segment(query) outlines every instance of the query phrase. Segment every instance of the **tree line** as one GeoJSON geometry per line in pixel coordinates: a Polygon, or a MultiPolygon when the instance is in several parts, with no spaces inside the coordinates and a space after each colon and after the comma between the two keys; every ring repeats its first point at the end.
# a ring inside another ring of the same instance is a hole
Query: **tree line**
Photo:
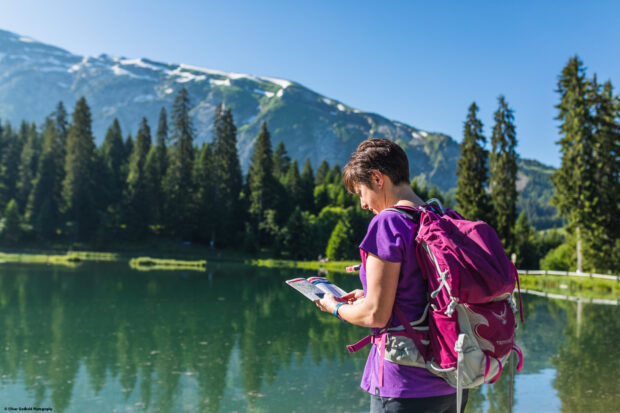
{"type": "Polygon", "coordinates": [[[470,105],[464,125],[463,141],[460,146],[461,156],[457,163],[457,176],[456,201],[458,211],[468,219],[486,221],[494,227],[509,256],[514,257],[517,268],[539,268],[539,262],[550,250],[563,242],[562,236],[552,230],[549,235],[538,235],[529,223],[525,210],[517,217],[517,202],[519,194],[517,190],[518,156],[516,151],[517,141],[513,110],[509,106],[505,97],[501,94],[498,98],[498,107],[494,114],[494,124],[492,130],[490,151],[486,149],[487,139],[483,132],[483,125],[478,116],[479,109],[475,101],[470,105]]]}
{"type": "Polygon", "coordinates": [[[539,264],[546,269],[620,272],[620,248],[619,192],[620,100],[614,93],[611,80],[599,85],[596,75],[587,80],[583,63],[575,56],[569,60],[558,79],[557,90],[561,100],[557,107],[561,138],[558,142],[562,156],[561,166],[552,177],[554,193],[551,203],[558,208],[559,215],[567,221],[564,234],[552,230],[539,235],[529,224],[524,211],[517,218],[516,211],[517,192],[516,185],[517,174],[516,131],[513,112],[502,95],[498,99],[498,108],[494,115],[490,152],[485,149],[486,139],[482,131],[483,124],[477,117],[478,108],[475,102],[470,106],[464,128],[464,138],[461,144],[461,157],[458,162],[456,199],[460,212],[468,218],[484,220],[494,225],[506,249],[517,256],[517,263],[520,268],[536,268],[539,264]]]}
{"type": "MultiPolygon", "coordinates": [[[[282,141],[273,149],[268,127],[264,122],[257,136],[247,175],[243,177],[236,146],[236,129],[231,110],[221,104],[215,109],[212,143],[194,144],[195,133],[190,116],[191,105],[186,89],[181,89],[175,99],[169,121],[165,108],[161,110],[154,140],[146,117],[141,120],[135,139],[130,135],[124,138],[118,120],[112,122],[100,147],[95,147],[90,110],[84,97],[77,102],[70,122],[62,101],[40,127],[24,122],[15,131],[10,123],[0,124],[0,211],[4,211],[0,241],[6,246],[58,243],[104,247],[115,241],[140,242],[153,239],[173,239],[194,242],[220,248],[241,248],[251,252],[269,249],[274,255],[297,259],[312,259],[325,255],[332,259],[357,258],[357,246],[364,235],[370,216],[361,210],[358,201],[343,188],[340,166],[321,162],[315,171],[307,158],[301,170],[298,161],[289,157],[282,141]]],[[[569,61],[558,79],[561,165],[552,178],[555,190],[552,202],[568,224],[564,231],[535,232],[523,210],[517,217],[517,143],[514,113],[503,96],[499,97],[488,151],[475,101],[468,109],[458,165],[455,199],[413,180],[411,186],[424,199],[439,198],[469,219],[482,219],[494,225],[509,255],[515,254],[519,268],[574,269],[594,271],[619,271],[620,259],[618,192],[619,101],[609,81],[600,86],[595,76],[587,80],[582,62],[576,56],[569,61]]]]}
{"type": "MultiPolygon", "coordinates": [[[[257,136],[247,175],[243,177],[236,147],[236,128],[230,108],[220,105],[215,109],[212,142],[194,146],[195,133],[189,113],[191,108],[187,91],[182,88],[174,100],[169,127],[167,112],[162,107],[153,143],[151,129],[145,117],[141,121],[135,139],[130,135],[124,138],[117,118],[111,123],[100,148],[95,146],[90,109],[84,97],[77,102],[70,123],[62,101],[38,131],[37,125],[23,122],[16,132],[9,123],[0,126],[0,211],[4,211],[1,241],[7,246],[61,242],[65,244],[106,247],[117,241],[140,242],[155,238],[173,239],[195,242],[221,248],[242,248],[248,251],[271,250],[274,255],[295,259],[313,259],[324,255],[332,259],[357,259],[357,246],[363,237],[371,215],[361,210],[358,199],[345,191],[339,164],[331,166],[324,160],[315,171],[307,158],[300,173],[298,161],[290,158],[282,141],[273,149],[267,125],[263,123],[257,136]]],[[[468,197],[476,198],[478,189],[476,173],[466,162],[473,146],[469,144],[477,129],[474,104],[470,110],[462,151],[457,202],[466,217],[478,217],[485,203],[468,201],[468,197]]],[[[513,156],[492,171],[498,181],[501,172],[513,174],[510,183],[514,187],[516,164],[514,128],[506,127],[508,143],[498,143],[498,152],[513,156]]],[[[453,200],[431,187],[413,180],[411,186],[423,199],[438,198],[447,206],[452,206],[453,200]]],[[[514,214],[516,190],[506,195],[512,198],[497,207],[498,214],[488,214],[487,219],[507,213],[507,218],[495,224],[504,228],[514,214]]],[[[512,114],[502,98],[502,111],[509,126],[512,114]]],[[[484,167],[484,157],[474,153],[477,167],[484,167]]],[[[498,131],[497,142],[503,139],[498,131]]],[[[500,189],[511,186],[496,185],[500,189]]]]}
{"type": "Polygon", "coordinates": [[[271,250],[277,255],[297,259],[326,255],[334,259],[353,258],[358,255],[356,247],[365,231],[370,216],[362,212],[356,199],[345,191],[339,165],[330,166],[325,160],[314,170],[308,158],[301,169],[297,160],[291,160],[282,141],[273,150],[267,125],[263,123],[257,139],[247,175],[243,177],[237,150],[236,129],[231,109],[221,104],[215,110],[212,142],[197,146],[194,142],[195,133],[189,113],[191,106],[186,88],[176,95],[169,120],[166,110],[162,107],[154,138],[146,118],[141,119],[136,137],[124,137],[117,119],[112,122],[100,147],[95,146],[90,109],[84,97],[76,103],[71,119],[61,101],[40,127],[23,121],[16,131],[10,123],[0,123],[0,211],[4,211],[0,236],[3,245],[13,247],[27,245],[45,246],[51,244],[109,248],[115,242],[141,242],[154,239],[172,239],[209,245],[218,248],[243,248],[248,251],[271,250]]]}

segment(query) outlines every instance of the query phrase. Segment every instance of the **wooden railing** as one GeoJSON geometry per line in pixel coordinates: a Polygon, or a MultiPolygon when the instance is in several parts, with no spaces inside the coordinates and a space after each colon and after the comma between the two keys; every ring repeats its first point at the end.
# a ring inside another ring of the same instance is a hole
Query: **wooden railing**
{"type": "Polygon", "coordinates": [[[588,298],[577,296],[565,295],[529,289],[521,289],[521,293],[528,294],[550,298],[570,301],[574,301],[580,303],[588,303],[608,305],[620,305],[620,300],[613,299],[588,298]]]}
{"type": "Polygon", "coordinates": [[[620,276],[616,275],[601,274],[591,273],[575,272],[563,271],[541,270],[518,270],[518,274],[533,275],[547,275],[570,276],[586,277],[593,278],[608,279],[618,281],[620,281],[620,276]]]}

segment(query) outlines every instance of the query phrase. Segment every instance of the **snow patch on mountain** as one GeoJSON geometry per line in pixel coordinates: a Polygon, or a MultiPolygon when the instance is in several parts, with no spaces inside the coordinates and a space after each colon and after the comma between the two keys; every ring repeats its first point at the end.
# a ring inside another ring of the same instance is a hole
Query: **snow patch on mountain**
{"type": "MultiPolygon", "coordinates": [[[[322,101],[326,104],[332,106],[336,106],[337,110],[341,112],[353,112],[359,114],[364,112],[357,109],[353,109],[349,108],[342,104],[331,99],[324,97],[323,96],[322,101]]],[[[334,115],[337,113],[332,111],[330,114],[334,115]]]]}
{"type": "Polygon", "coordinates": [[[270,82],[278,85],[285,89],[290,86],[292,82],[285,80],[276,78],[266,77],[259,77],[259,79],[264,80],[266,80],[270,82]]]}
{"type": "Polygon", "coordinates": [[[424,138],[428,136],[428,133],[424,131],[418,130],[416,130],[410,133],[414,139],[420,139],[424,138]]]}
{"type": "Polygon", "coordinates": [[[270,92],[258,89],[254,89],[254,93],[260,94],[270,98],[274,96],[275,94],[274,92],[270,92]]]}
{"type": "Polygon", "coordinates": [[[113,75],[122,76],[126,76],[137,79],[141,79],[153,82],[157,82],[159,80],[155,78],[150,76],[146,76],[138,75],[120,67],[119,65],[115,65],[110,68],[110,70],[115,74],[113,75]]]}
{"type": "Polygon", "coordinates": [[[160,72],[163,69],[152,64],[146,62],[141,59],[119,59],[118,62],[122,65],[138,66],[138,67],[160,72]]]}
{"type": "Polygon", "coordinates": [[[204,68],[202,67],[184,64],[180,64],[177,70],[186,70],[205,73],[205,74],[218,76],[223,77],[234,80],[237,79],[248,79],[257,82],[262,82],[266,81],[277,85],[284,89],[285,89],[293,83],[287,80],[269,77],[264,77],[245,74],[230,72],[226,72],[218,70],[204,68]]]}
{"type": "Polygon", "coordinates": [[[168,75],[177,77],[176,82],[180,83],[184,83],[192,81],[201,81],[206,79],[206,75],[196,75],[190,72],[184,70],[182,65],[172,71],[168,71],[168,75]]]}
{"type": "Polygon", "coordinates": [[[88,66],[90,60],[89,56],[84,56],[80,62],[73,65],[67,70],[70,73],[76,72],[81,70],[82,68],[83,67],[88,66]]]}
{"type": "Polygon", "coordinates": [[[210,84],[217,86],[231,86],[230,79],[220,80],[222,79],[209,79],[210,84]]]}

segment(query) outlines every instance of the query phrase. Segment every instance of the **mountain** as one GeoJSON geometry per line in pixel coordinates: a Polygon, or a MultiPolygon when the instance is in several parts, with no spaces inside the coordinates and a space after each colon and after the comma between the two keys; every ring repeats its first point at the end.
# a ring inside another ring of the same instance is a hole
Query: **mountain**
{"type": "MultiPolygon", "coordinates": [[[[343,103],[315,92],[293,81],[267,77],[225,72],[182,64],[162,63],[143,58],[131,59],[103,54],[97,57],[79,56],[62,49],[0,29],[0,120],[15,123],[25,120],[40,123],[52,112],[58,101],[63,101],[69,111],[83,95],[91,106],[94,133],[98,144],[102,141],[106,130],[114,118],[118,118],[124,133],[136,133],[141,117],[146,117],[153,128],[156,124],[160,108],[165,107],[170,112],[175,95],[183,87],[187,88],[193,107],[191,114],[195,126],[197,144],[211,140],[213,115],[216,107],[221,102],[231,108],[238,131],[238,147],[242,165],[245,171],[261,122],[267,122],[274,146],[282,140],[291,156],[302,162],[309,156],[315,168],[322,159],[344,165],[361,140],[371,137],[384,137],[398,142],[409,155],[411,176],[447,191],[456,186],[456,163],[459,156],[459,144],[446,134],[425,131],[378,115],[357,110],[343,103]]],[[[520,182],[540,182],[538,178],[526,177],[522,169],[520,182]]],[[[537,168],[529,168],[526,173],[539,173],[537,168]]],[[[550,185],[544,175],[542,181],[550,185]]]]}
{"type": "Polygon", "coordinates": [[[315,166],[323,159],[343,165],[360,141],[369,137],[385,137],[399,142],[410,156],[412,173],[445,189],[455,185],[454,166],[459,152],[458,145],[447,135],[426,132],[402,123],[389,120],[379,115],[356,110],[336,100],[325,97],[297,83],[288,80],[224,72],[181,64],[171,64],[142,59],[129,59],[109,56],[85,57],[6,31],[0,31],[0,119],[18,122],[23,119],[40,122],[52,111],[58,101],[63,101],[69,111],[81,96],[85,96],[92,110],[94,133],[99,144],[114,118],[118,118],[124,132],[136,132],[141,117],[146,116],[151,125],[155,125],[161,106],[170,110],[174,97],[180,88],[187,87],[193,107],[192,111],[197,143],[211,140],[214,109],[221,102],[230,107],[239,130],[238,141],[242,166],[246,166],[261,123],[266,120],[274,143],[283,141],[292,157],[302,161],[309,156],[315,166]]]}

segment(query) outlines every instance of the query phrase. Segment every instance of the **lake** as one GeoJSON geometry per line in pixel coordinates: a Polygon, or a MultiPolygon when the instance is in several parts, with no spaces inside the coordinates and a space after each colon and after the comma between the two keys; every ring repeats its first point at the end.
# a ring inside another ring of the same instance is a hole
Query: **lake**
{"type": "MultiPolygon", "coordinates": [[[[58,266],[3,264],[0,268],[0,409],[47,408],[57,412],[117,412],[138,411],[161,412],[368,412],[369,399],[358,386],[368,349],[350,356],[345,347],[366,335],[368,330],[346,324],[319,310],[304,297],[283,283],[288,277],[317,275],[314,271],[271,269],[229,264],[209,264],[206,271],[136,271],[121,263],[88,263],[72,268],[58,266]]],[[[508,412],[513,394],[513,412],[616,412],[620,403],[620,306],[571,302],[524,294],[525,323],[519,327],[517,342],[524,352],[525,367],[511,379],[508,372],[496,383],[471,392],[467,412],[508,412]]],[[[333,280],[347,290],[359,287],[357,276],[335,273],[333,280]]]]}

